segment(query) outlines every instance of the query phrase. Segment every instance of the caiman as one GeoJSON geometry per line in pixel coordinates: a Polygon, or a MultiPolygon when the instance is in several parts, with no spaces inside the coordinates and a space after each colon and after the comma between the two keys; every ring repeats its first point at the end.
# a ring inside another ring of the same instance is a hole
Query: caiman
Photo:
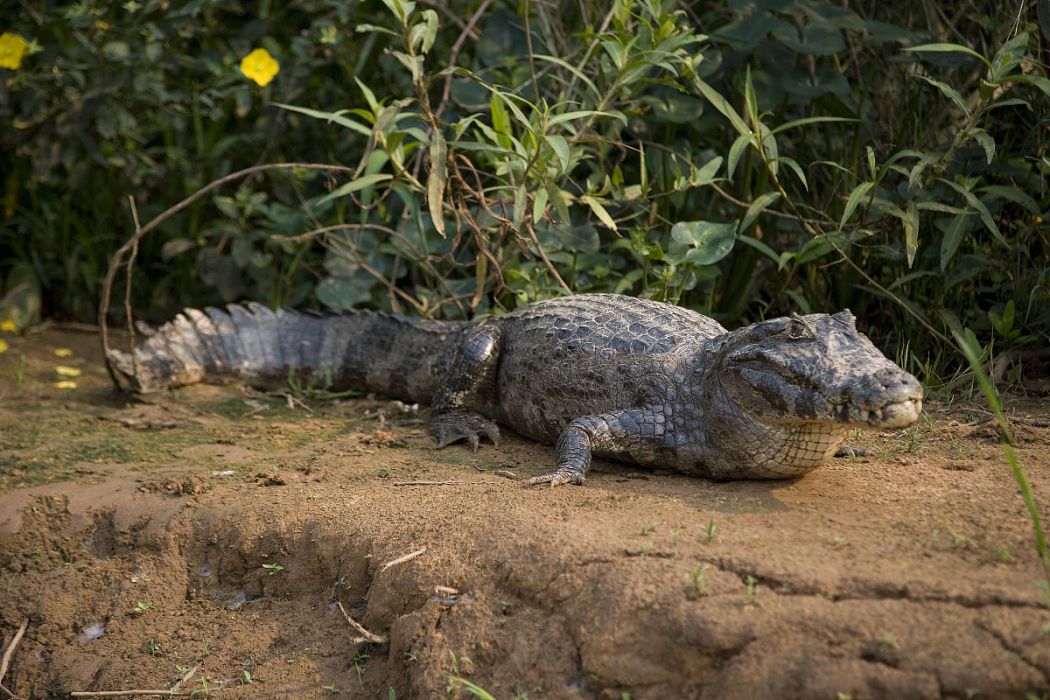
{"type": "Polygon", "coordinates": [[[917,379],[891,362],[858,329],[850,311],[769,319],[730,331],[709,317],[669,304],[610,294],[586,294],[536,302],[507,314],[470,322],[443,322],[369,311],[323,313],[274,310],[255,303],[202,310],[189,309],[151,335],[136,349],[136,363],[124,352],[110,351],[109,365],[137,391],[148,392],[195,382],[237,379],[268,388],[298,377],[335,390],[356,389],[432,406],[429,429],[440,448],[463,439],[476,449],[482,436],[498,446],[500,424],[541,443],[557,445],[555,470],[528,480],[526,484],[582,484],[593,456],[720,480],[797,477],[821,465],[836,454],[851,428],[896,429],[911,425],[921,413],[923,390],[917,379]]]}

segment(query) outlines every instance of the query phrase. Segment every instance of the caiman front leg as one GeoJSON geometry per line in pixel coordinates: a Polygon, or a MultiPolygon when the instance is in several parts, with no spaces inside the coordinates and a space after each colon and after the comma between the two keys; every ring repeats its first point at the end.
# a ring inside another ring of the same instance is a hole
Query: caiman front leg
{"type": "Polygon", "coordinates": [[[480,411],[495,404],[496,374],[501,346],[501,332],[496,326],[482,324],[469,330],[457,349],[447,375],[442,378],[432,403],[432,415],[428,427],[439,449],[460,440],[466,440],[475,451],[478,447],[480,436],[484,435],[496,446],[499,442],[499,429],[495,423],[481,415],[480,411]]]}
{"type": "Polygon", "coordinates": [[[593,455],[616,458],[627,458],[631,461],[642,464],[656,464],[667,439],[663,414],[646,409],[632,409],[578,418],[569,424],[562,432],[556,446],[556,468],[552,472],[528,479],[525,483],[529,486],[549,483],[552,487],[567,483],[577,485],[583,484],[593,455]]]}

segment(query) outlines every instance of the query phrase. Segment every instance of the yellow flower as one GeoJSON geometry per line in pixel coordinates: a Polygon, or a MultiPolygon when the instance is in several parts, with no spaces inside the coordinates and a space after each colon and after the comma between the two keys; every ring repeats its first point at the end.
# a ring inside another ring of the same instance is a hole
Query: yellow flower
{"type": "Polygon", "coordinates": [[[17,331],[17,327],[13,320],[8,319],[0,322],[0,330],[4,331],[13,332],[17,331]]]}
{"type": "Polygon", "coordinates": [[[68,380],[62,380],[64,381],[59,381],[54,384],[54,387],[58,389],[76,389],[78,384],[74,381],[68,380]]]}
{"type": "Polygon", "coordinates": [[[27,53],[28,47],[28,43],[21,35],[5,32],[0,35],[0,67],[7,68],[15,70],[19,69],[23,56],[27,53]]]}
{"type": "Polygon", "coordinates": [[[77,368],[66,366],[56,366],[55,369],[56,374],[65,377],[75,377],[80,376],[81,370],[77,368]]]}
{"type": "Polygon", "coordinates": [[[54,350],[54,355],[61,358],[65,358],[72,357],[74,353],[71,349],[67,348],[59,348],[54,350]]]}
{"type": "Polygon", "coordinates": [[[9,346],[8,346],[7,342],[1,339],[0,340],[0,353],[2,353],[7,351],[9,346]]]}
{"type": "Polygon", "coordinates": [[[256,48],[241,60],[240,69],[244,75],[261,86],[267,86],[279,71],[279,64],[265,48],[256,48]]]}

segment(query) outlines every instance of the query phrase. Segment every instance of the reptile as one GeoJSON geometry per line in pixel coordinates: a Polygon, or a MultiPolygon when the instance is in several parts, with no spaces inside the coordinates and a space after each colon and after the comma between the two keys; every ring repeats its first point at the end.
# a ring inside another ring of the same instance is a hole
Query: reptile
{"type": "Polygon", "coordinates": [[[526,484],[582,484],[594,456],[719,480],[797,477],[827,462],[839,449],[851,428],[898,429],[914,423],[922,410],[923,389],[918,381],[883,355],[857,328],[852,313],[794,315],[766,320],[729,331],[707,316],[667,303],[609,294],[583,294],[532,303],[506,314],[473,321],[438,321],[367,310],[331,313],[272,310],[258,303],[186,311],[152,333],[134,352],[108,351],[109,366],[136,391],[147,392],[195,382],[237,379],[262,387],[280,385],[292,376],[328,384],[332,390],[356,389],[432,406],[429,429],[440,448],[463,439],[476,450],[482,437],[499,446],[499,424],[541,443],[556,445],[556,467],[526,484]]]}

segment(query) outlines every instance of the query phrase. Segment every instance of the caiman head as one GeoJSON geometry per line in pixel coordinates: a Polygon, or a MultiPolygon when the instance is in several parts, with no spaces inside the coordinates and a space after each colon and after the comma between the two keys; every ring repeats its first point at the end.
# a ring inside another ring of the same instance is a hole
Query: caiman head
{"type": "Polygon", "coordinates": [[[887,358],[856,327],[854,317],[847,309],[833,315],[815,314],[774,319],[754,324],[728,334],[717,361],[719,382],[727,397],[752,419],[771,425],[825,423],[874,429],[896,429],[906,427],[917,420],[922,408],[923,389],[919,381],[887,358]]]}

